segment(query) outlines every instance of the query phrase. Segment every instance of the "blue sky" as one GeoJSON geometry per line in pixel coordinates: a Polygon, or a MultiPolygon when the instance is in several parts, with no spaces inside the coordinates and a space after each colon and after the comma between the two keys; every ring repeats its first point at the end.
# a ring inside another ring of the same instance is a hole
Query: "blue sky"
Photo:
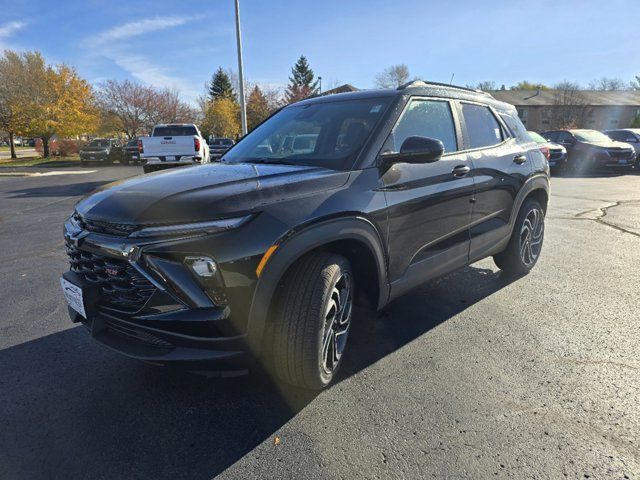
{"type": "MultiPolygon", "coordinates": [[[[523,79],[550,84],[566,79],[587,85],[589,81],[604,76],[631,79],[640,73],[640,2],[632,0],[479,1],[379,0],[326,0],[322,2],[241,0],[246,80],[283,86],[298,55],[305,53],[317,75],[322,75],[325,87],[345,83],[371,89],[376,74],[390,64],[407,63],[412,76],[447,83],[455,72],[454,83],[465,85],[489,79],[508,86],[523,79]]],[[[40,50],[51,63],[63,62],[73,65],[93,84],[108,78],[133,78],[152,85],[178,87],[190,101],[203,91],[203,85],[218,66],[237,69],[232,0],[173,1],[37,0],[0,0],[0,49],[40,50]]]]}

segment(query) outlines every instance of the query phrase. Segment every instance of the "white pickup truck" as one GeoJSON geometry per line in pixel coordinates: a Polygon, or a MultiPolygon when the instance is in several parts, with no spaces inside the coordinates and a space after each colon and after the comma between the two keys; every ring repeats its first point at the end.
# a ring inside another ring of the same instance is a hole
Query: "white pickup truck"
{"type": "Polygon", "coordinates": [[[138,148],[140,155],[141,161],[145,162],[143,167],[144,173],[147,173],[162,169],[210,162],[209,147],[196,125],[192,124],[161,124],[154,127],[150,137],[141,137],[138,142],[138,148]]]}

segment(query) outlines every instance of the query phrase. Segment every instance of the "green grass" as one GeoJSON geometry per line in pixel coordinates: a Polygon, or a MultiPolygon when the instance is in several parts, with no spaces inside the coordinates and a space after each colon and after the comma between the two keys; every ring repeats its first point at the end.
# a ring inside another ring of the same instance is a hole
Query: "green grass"
{"type": "Polygon", "coordinates": [[[60,157],[51,157],[47,158],[35,157],[26,157],[13,160],[7,159],[0,159],[0,168],[7,167],[32,167],[36,166],[43,167],[52,166],[50,167],[61,166],[68,164],[80,166],[80,160],[78,155],[72,155],[74,156],[60,157]]]}
{"type": "MultiPolygon", "coordinates": [[[[15,150],[17,151],[20,150],[31,149],[35,147],[18,146],[15,146],[15,150]]],[[[0,152],[6,152],[10,151],[10,147],[8,146],[0,146],[0,152]]]]}

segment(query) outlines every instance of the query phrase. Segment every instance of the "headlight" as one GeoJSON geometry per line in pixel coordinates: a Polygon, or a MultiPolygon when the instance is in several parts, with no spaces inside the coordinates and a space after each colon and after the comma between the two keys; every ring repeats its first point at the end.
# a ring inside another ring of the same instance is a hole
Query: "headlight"
{"type": "Polygon", "coordinates": [[[193,235],[198,235],[215,233],[232,229],[237,228],[249,220],[252,216],[247,216],[207,222],[202,222],[186,224],[171,225],[143,228],[129,235],[133,238],[140,238],[170,236],[193,235]]]}

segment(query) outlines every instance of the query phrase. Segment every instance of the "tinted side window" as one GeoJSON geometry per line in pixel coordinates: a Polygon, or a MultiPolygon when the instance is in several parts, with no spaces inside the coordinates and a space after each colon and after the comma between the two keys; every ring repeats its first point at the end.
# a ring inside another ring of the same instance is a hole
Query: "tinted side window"
{"type": "Polygon", "coordinates": [[[438,139],[443,143],[446,152],[458,151],[455,127],[450,107],[448,101],[428,100],[412,100],[408,106],[384,145],[382,152],[398,152],[405,139],[411,136],[420,136],[438,139]]]}
{"type": "Polygon", "coordinates": [[[525,127],[519,119],[508,114],[500,114],[504,122],[507,126],[511,132],[512,136],[523,142],[529,142],[531,141],[525,127]]]}
{"type": "Polygon", "coordinates": [[[500,125],[488,107],[477,105],[462,103],[462,110],[468,134],[469,148],[480,148],[495,145],[502,142],[503,138],[500,125]]]}
{"type": "Polygon", "coordinates": [[[558,139],[558,132],[547,132],[541,135],[551,142],[552,142],[556,143],[558,139]]]}

